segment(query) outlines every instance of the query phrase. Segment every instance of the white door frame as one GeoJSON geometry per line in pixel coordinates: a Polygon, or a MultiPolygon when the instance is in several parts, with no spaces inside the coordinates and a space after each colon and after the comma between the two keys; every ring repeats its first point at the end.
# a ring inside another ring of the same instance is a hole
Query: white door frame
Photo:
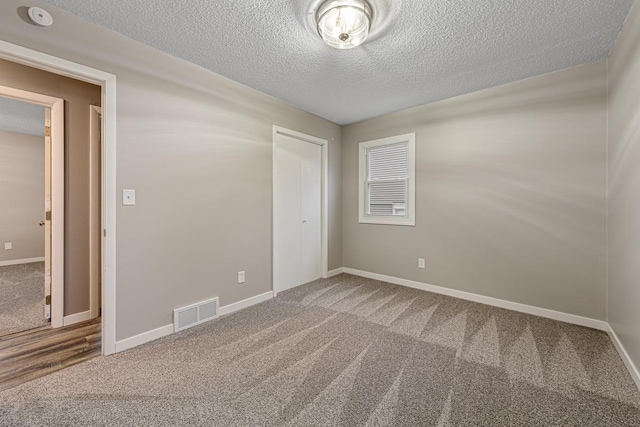
{"type": "Polygon", "coordinates": [[[275,195],[276,191],[275,184],[275,180],[277,168],[276,155],[276,139],[278,134],[290,137],[305,143],[311,143],[321,146],[322,155],[321,166],[322,175],[321,180],[321,267],[322,278],[326,278],[328,273],[328,140],[323,139],[275,125],[273,125],[272,152],[272,259],[272,290],[275,297],[279,291],[278,286],[275,282],[275,268],[278,254],[276,249],[275,240],[278,231],[277,227],[275,205],[275,195]]]}
{"type": "Polygon", "coordinates": [[[46,283],[48,278],[46,276],[44,286],[50,286],[51,304],[51,326],[55,328],[63,326],[64,312],[64,103],[63,99],[0,85],[0,95],[5,97],[43,106],[51,109],[51,135],[50,158],[45,160],[50,161],[51,175],[51,205],[44,208],[51,211],[51,247],[50,251],[51,283],[46,283]]]}
{"type": "Polygon", "coordinates": [[[115,353],[116,321],[116,165],[116,76],[99,70],[0,40],[0,58],[94,84],[102,86],[102,119],[103,123],[102,174],[102,274],[102,351],[105,355],[115,353]]]}

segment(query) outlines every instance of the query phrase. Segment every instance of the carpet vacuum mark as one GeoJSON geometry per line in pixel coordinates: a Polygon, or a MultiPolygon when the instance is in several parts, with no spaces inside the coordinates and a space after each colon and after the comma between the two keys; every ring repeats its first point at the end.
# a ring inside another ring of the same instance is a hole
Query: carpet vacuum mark
{"type": "Polygon", "coordinates": [[[237,426],[437,426],[481,425],[488,426],[640,426],[640,395],[608,336],[600,331],[363,278],[344,274],[332,278],[319,280],[279,294],[277,298],[117,355],[97,358],[0,393],[0,425],[172,426],[177,425],[237,426]]]}

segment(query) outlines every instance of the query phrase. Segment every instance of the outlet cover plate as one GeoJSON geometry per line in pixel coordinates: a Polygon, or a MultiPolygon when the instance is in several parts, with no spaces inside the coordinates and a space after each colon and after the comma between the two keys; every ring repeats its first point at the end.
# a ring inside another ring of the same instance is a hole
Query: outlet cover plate
{"type": "Polygon", "coordinates": [[[136,202],[135,199],[135,190],[133,189],[123,189],[123,198],[122,202],[123,206],[134,206],[136,202]]]}

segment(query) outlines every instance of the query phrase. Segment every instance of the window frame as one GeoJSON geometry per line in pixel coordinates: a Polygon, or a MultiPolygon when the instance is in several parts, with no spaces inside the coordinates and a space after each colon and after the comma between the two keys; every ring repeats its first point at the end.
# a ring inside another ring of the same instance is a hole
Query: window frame
{"type": "Polygon", "coordinates": [[[366,224],[392,225],[407,226],[415,226],[415,208],[416,204],[415,189],[415,133],[410,133],[379,139],[359,143],[359,176],[358,180],[359,194],[359,223],[366,224]],[[384,216],[367,214],[368,195],[368,169],[367,154],[370,149],[379,147],[400,144],[407,146],[407,164],[408,168],[407,189],[407,198],[405,206],[406,216],[384,216]]]}

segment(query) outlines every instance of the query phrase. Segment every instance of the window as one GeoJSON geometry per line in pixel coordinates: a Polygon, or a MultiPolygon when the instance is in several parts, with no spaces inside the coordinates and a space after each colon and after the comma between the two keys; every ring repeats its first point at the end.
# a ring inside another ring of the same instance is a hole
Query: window
{"type": "Polygon", "coordinates": [[[366,142],[359,143],[359,222],[364,223],[415,226],[415,133],[403,135],[366,142]]]}

